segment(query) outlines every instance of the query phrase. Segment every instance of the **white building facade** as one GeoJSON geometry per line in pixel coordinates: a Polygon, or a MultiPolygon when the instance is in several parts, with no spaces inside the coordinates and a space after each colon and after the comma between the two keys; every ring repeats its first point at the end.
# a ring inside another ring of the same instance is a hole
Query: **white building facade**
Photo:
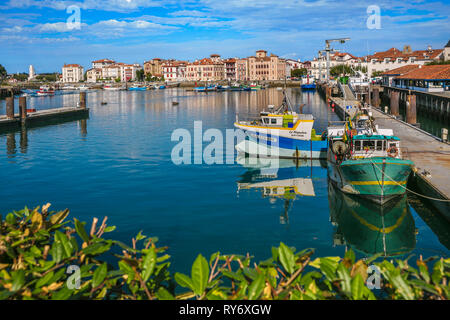
{"type": "Polygon", "coordinates": [[[76,83],[84,80],[84,68],[78,64],[66,64],[62,69],[62,82],[67,83],[76,83]]]}

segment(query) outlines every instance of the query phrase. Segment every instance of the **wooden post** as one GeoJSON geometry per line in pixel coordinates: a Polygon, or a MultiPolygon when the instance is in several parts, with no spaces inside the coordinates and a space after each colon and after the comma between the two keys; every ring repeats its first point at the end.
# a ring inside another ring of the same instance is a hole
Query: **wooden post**
{"type": "Polygon", "coordinates": [[[370,103],[370,90],[368,90],[366,94],[364,96],[364,102],[369,105],[370,103]]]}
{"type": "Polygon", "coordinates": [[[394,90],[394,91],[391,92],[390,104],[391,114],[395,116],[399,116],[399,92],[394,90]]]}
{"type": "Polygon", "coordinates": [[[80,92],[80,96],[79,107],[83,109],[86,109],[86,92],[80,92]]]}
{"type": "Polygon", "coordinates": [[[380,106],[380,99],[379,88],[373,88],[373,106],[377,108],[380,106]]]}
{"type": "Polygon", "coordinates": [[[6,114],[7,118],[12,119],[14,118],[14,97],[8,97],[4,100],[6,100],[6,114]]]}
{"type": "Polygon", "coordinates": [[[406,111],[406,122],[410,124],[416,124],[417,122],[416,102],[416,97],[413,93],[413,95],[409,95],[407,96],[406,111]]]}
{"type": "Polygon", "coordinates": [[[23,122],[26,120],[27,116],[27,102],[26,97],[19,97],[19,113],[21,121],[23,122]]]}

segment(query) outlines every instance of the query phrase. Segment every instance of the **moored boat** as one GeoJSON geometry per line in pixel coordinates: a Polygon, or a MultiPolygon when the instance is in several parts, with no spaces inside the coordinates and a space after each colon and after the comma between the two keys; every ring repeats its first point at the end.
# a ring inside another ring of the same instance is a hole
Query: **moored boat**
{"type": "Polygon", "coordinates": [[[370,116],[358,116],[355,122],[350,121],[328,127],[328,174],[331,181],[343,192],[366,197],[378,203],[383,204],[396,196],[403,195],[406,191],[406,185],[413,166],[413,162],[402,157],[402,151],[400,147],[400,139],[394,135],[392,129],[381,129],[374,125],[370,116]]]}
{"type": "Polygon", "coordinates": [[[273,106],[269,106],[269,111],[265,111],[261,112],[259,118],[249,121],[239,121],[239,118],[234,124],[236,128],[243,130],[247,137],[245,141],[240,142],[236,147],[239,152],[252,155],[273,156],[284,158],[326,158],[327,150],[327,140],[320,135],[317,135],[313,128],[314,122],[314,118],[312,114],[294,113],[291,103],[283,90],[284,97],[282,105],[275,110],[273,106]]]}
{"type": "Polygon", "coordinates": [[[41,86],[39,90],[36,94],[39,96],[51,96],[55,95],[55,93],[54,89],[48,86],[41,86]]]}

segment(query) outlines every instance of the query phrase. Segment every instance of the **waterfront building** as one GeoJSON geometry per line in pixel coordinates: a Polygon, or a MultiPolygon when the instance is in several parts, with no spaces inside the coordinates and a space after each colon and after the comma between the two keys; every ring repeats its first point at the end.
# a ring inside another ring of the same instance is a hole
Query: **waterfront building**
{"type": "Polygon", "coordinates": [[[224,60],[225,66],[225,71],[226,75],[225,76],[226,80],[230,81],[234,81],[237,80],[237,59],[235,58],[231,58],[224,60]]]}
{"type": "Polygon", "coordinates": [[[426,65],[424,66],[420,65],[412,70],[403,74],[393,78],[391,86],[397,88],[420,91],[427,92],[450,92],[450,65],[426,65]]]}
{"type": "Polygon", "coordinates": [[[259,50],[256,52],[256,56],[252,56],[248,58],[249,78],[250,81],[279,80],[284,80],[286,76],[286,61],[273,54],[269,56],[267,55],[267,51],[263,50],[259,50]]]}
{"type": "Polygon", "coordinates": [[[444,48],[444,50],[441,58],[445,61],[450,61],[450,39],[447,44],[444,48]]]}
{"type": "MultiPolygon", "coordinates": [[[[346,65],[354,69],[359,69],[366,66],[363,58],[357,57],[349,53],[345,52],[338,52],[336,53],[330,54],[330,69],[336,66],[341,65],[346,65]]],[[[320,57],[315,57],[311,62],[311,66],[309,70],[308,69],[308,74],[318,80],[322,81],[326,80],[327,70],[327,62],[325,54],[320,57]]]]}
{"type": "Polygon", "coordinates": [[[77,64],[65,64],[62,69],[62,82],[67,83],[74,83],[79,82],[84,80],[84,69],[81,65],[77,64]]]}
{"type": "Polygon", "coordinates": [[[154,58],[154,59],[144,62],[144,72],[146,76],[150,75],[154,77],[163,77],[163,65],[166,61],[159,58],[154,58]]]}
{"type": "Polygon", "coordinates": [[[375,54],[366,56],[365,58],[369,75],[373,75],[374,72],[383,72],[404,66],[413,64],[420,65],[424,65],[430,62],[442,60],[444,59],[444,49],[434,49],[430,46],[425,50],[421,50],[413,51],[409,45],[405,45],[402,51],[396,48],[390,48],[389,50],[381,52],[376,52],[375,54]]]}
{"type": "Polygon", "coordinates": [[[286,59],[286,73],[288,77],[290,77],[293,70],[301,69],[305,67],[304,66],[300,59],[296,60],[290,59],[286,59]]]}
{"type": "Polygon", "coordinates": [[[165,80],[166,81],[170,82],[174,82],[185,81],[186,79],[186,67],[188,63],[189,62],[183,61],[171,60],[167,60],[162,64],[163,76],[165,80]]]}
{"type": "Polygon", "coordinates": [[[34,79],[36,75],[35,72],[35,70],[32,64],[31,66],[30,64],[29,69],[29,74],[28,81],[30,81],[34,79]]]}
{"type": "Polygon", "coordinates": [[[388,71],[385,71],[382,75],[383,80],[382,81],[383,86],[391,86],[394,78],[405,74],[419,67],[419,65],[413,65],[408,65],[398,68],[393,69],[388,71]]]}
{"type": "Polygon", "coordinates": [[[186,80],[191,81],[217,81],[224,80],[226,75],[225,68],[225,64],[222,60],[218,54],[214,54],[207,58],[201,59],[188,64],[186,68],[186,80]]]}
{"type": "Polygon", "coordinates": [[[95,83],[102,79],[103,79],[103,73],[102,68],[90,68],[86,73],[86,81],[90,83],[95,83]]]}
{"type": "Polygon", "coordinates": [[[244,58],[245,59],[237,59],[236,62],[236,80],[239,81],[247,81],[249,80],[248,67],[248,59],[244,58]]]}
{"type": "Polygon", "coordinates": [[[92,68],[97,69],[97,68],[101,69],[108,66],[114,65],[116,62],[114,60],[108,59],[100,59],[102,60],[97,60],[92,62],[92,68]]]}

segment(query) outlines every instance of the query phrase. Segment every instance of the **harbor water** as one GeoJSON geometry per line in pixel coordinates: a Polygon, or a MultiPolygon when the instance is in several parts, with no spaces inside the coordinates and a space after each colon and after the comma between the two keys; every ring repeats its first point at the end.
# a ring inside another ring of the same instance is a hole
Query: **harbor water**
{"type": "MultiPolygon", "coordinates": [[[[201,121],[203,132],[211,128],[220,130],[225,135],[227,129],[232,129],[237,113],[257,113],[269,105],[281,103],[281,90],[269,89],[253,92],[229,92],[197,93],[179,89],[119,92],[92,91],[88,93],[89,119],[0,135],[0,178],[2,185],[0,211],[2,215],[26,205],[30,208],[50,202],[53,210],[70,208],[71,216],[90,223],[93,217],[102,218],[108,215],[108,224],[117,226],[111,237],[128,243],[140,231],[149,236],[158,236],[160,245],[168,246],[174,270],[188,272],[198,252],[208,256],[215,252],[255,255],[256,261],[271,257],[271,247],[283,242],[298,249],[315,248],[318,255],[343,255],[347,248],[354,248],[360,257],[380,252],[390,256],[406,257],[410,254],[421,254],[425,257],[437,255],[448,256],[450,245],[450,224],[419,198],[408,195],[383,208],[362,200],[344,195],[327,183],[326,163],[322,161],[280,161],[279,169],[267,168],[263,164],[238,157],[233,164],[174,164],[170,155],[178,142],[171,139],[174,129],[187,129],[194,141],[194,121],[201,121]]],[[[288,94],[295,107],[306,104],[302,112],[314,114],[316,133],[322,132],[330,121],[339,120],[318,94],[289,88],[288,94]]],[[[52,97],[28,98],[28,107],[39,109],[77,105],[78,94],[65,94],[52,97]]],[[[5,113],[5,102],[0,100],[0,115],[5,113]]]]}

